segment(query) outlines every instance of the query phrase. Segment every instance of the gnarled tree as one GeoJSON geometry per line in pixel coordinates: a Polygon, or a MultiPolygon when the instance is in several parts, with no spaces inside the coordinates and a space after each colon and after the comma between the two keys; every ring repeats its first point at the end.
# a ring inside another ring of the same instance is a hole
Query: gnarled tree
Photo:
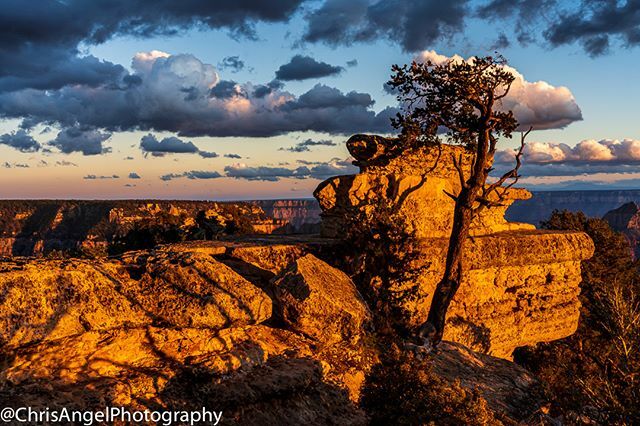
{"type": "Polygon", "coordinates": [[[393,121],[394,127],[400,129],[402,136],[400,140],[409,145],[437,145],[444,142],[463,145],[471,154],[472,160],[470,170],[465,170],[461,157],[452,159],[460,180],[460,191],[456,194],[447,194],[455,201],[453,220],[443,277],[436,287],[427,320],[419,329],[420,343],[426,346],[438,344],[442,339],[447,309],[461,283],[463,249],[469,234],[471,223],[481,210],[500,205],[507,190],[518,181],[518,171],[525,139],[530,130],[521,135],[520,148],[516,154],[514,167],[494,180],[487,182],[492,169],[499,138],[511,138],[518,125],[512,111],[500,111],[501,100],[506,97],[515,78],[504,66],[507,62],[501,57],[482,57],[464,61],[449,61],[439,64],[429,62],[393,67],[393,74],[388,85],[395,90],[403,109],[393,121]]]}

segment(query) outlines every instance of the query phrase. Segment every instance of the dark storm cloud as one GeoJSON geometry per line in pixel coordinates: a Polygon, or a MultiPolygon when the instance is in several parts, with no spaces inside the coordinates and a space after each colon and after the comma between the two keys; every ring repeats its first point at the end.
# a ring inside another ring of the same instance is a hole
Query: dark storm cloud
{"type": "Polygon", "coordinates": [[[104,133],[96,129],[83,127],[69,127],[60,131],[54,140],[50,141],[49,145],[57,148],[63,153],[67,154],[75,152],[80,152],[84,155],[96,155],[108,152],[111,149],[103,147],[103,143],[112,136],[110,133],[104,133]]]}
{"type": "Polygon", "coordinates": [[[308,27],[303,39],[309,42],[323,42],[331,45],[350,44],[357,42],[368,42],[382,37],[397,43],[406,51],[416,51],[430,47],[438,40],[449,38],[456,33],[463,30],[468,11],[468,0],[452,0],[444,2],[439,0],[383,0],[373,3],[367,0],[327,0],[317,9],[307,15],[308,27]]]}
{"type": "Polygon", "coordinates": [[[288,63],[280,66],[276,73],[276,78],[283,81],[290,81],[294,80],[299,81],[309,79],[315,79],[340,74],[344,69],[343,67],[331,65],[327,63],[318,61],[311,57],[300,55],[295,55],[288,63]]]}
{"type": "Polygon", "coordinates": [[[197,154],[204,158],[215,158],[219,157],[218,153],[201,150],[190,141],[183,141],[182,139],[173,136],[164,138],[162,140],[158,140],[154,135],[150,134],[141,137],[140,147],[143,152],[152,154],[154,156],[163,156],[166,154],[178,153],[197,154]]]}
{"type": "Polygon", "coordinates": [[[220,80],[213,66],[203,63],[191,55],[173,55],[155,51],[135,55],[132,65],[135,75],[141,78],[141,83],[133,86],[110,85],[93,88],[75,85],[47,91],[28,89],[7,93],[0,93],[0,117],[9,118],[29,117],[32,122],[58,125],[64,127],[79,125],[105,129],[109,131],[142,130],[168,131],[184,136],[239,136],[256,137],[280,135],[295,131],[315,131],[333,134],[361,132],[378,132],[387,133],[391,131],[389,119],[397,111],[391,107],[377,113],[371,109],[374,102],[369,94],[354,92],[345,93],[324,85],[317,85],[299,97],[278,88],[281,83],[271,82],[267,94],[254,95],[256,87],[249,83],[241,85],[220,80]]]}
{"type": "Polygon", "coordinates": [[[23,129],[19,129],[18,131],[4,134],[0,136],[0,144],[7,145],[18,150],[22,152],[31,152],[38,151],[41,147],[41,145],[23,129]]]}
{"type": "Polygon", "coordinates": [[[170,0],[114,0],[107,2],[76,0],[59,1],[53,0],[24,1],[20,0],[4,0],[0,12],[0,91],[16,90],[24,88],[55,89],[68,84],[82,84],[93,86],[117,81],[124,71],[124,67],[89,56],[79,55],[78,44],[100,44],[117,35],[131,35],[137,37],[150,37],[156,35],[171,35],[190,27],[224,28],[236,35],[255,38],[254,24],[258,22],[279,22],[288,20],[299,7],[302,0],[286,0],[275,2],[265,2],[261,0],[227,1],[192,0],[187,2],[178,2],[170,0]]]}
{"type": "Polygon", "coordinates": [[[253,97],[259,99],[263,98],[277,90],[284,88],[284,84],[278,80],[273,80],[267,84],[261,85],[256,85],[253,92],[253,97]]]}
{"type": "Polygon", "coordinates": [[[610,46],[612,40],[617,40],[626,46],[634,46],[640,44],[640,1],[632,0],[621,2],[610,0],[583,0],[575,7],[560,13],[559,17],[551,23],[544,36],[552,45],[556,46],[578,42],[590,55],[595,56],[606,53],[610,46]]]}
{"type": "Polygon", "coordinates": [[[240,71],[245,68],[245,63],[241,60],[239,56],[230,56],[225,58],[218,64],[218,68],[222,70],[229,70],[235,73],[240,71]]]}
{"type": "Polygon", "coordinates": [[[287,151],[300,153],[301,152],[306,152],[311,151],[311,147],[318,146],[336,146],[337,144],[330,140],[317,140],[307,139],[303,141],[296,144],[295,146],[286,148],[281,148],[279,149],[287,151]]]}
{"type": "Polygon", "coordinates": [[[199,150],[191,141],[184,141],[176,137],[168,137],[158,140],[153,134],[149,134],[142,137],[140,143],[140,147],[144,152],[153,153],[197,153],[199,150]]]}

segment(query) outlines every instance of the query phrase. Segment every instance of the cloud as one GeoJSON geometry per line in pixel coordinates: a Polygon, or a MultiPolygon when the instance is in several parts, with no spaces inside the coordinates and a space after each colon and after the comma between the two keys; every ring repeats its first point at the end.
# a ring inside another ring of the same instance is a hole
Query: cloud
{"type": "Polygon", "coordinates": [[[24,163],[13,163],[5,162],[1,164],[0,167],[7,168],[30,168],[30,166],[28,164],[24,163]]]}
{"type": "Polygon", "coordinates": [[[608,52],[613,40],[617,40],[624,46],[637,46],[640,42],[640,6],[637,1],[616,2],[608,1],[590,1],[584,0],[557,14],[557,18],[551,22],[544,34],[545,38],[554,46],[558,46],[577,42],[581,44],[586,52],[592,56],[597,56],[608,52]]]}
{"type": "Polygon", "coordinates": [[[375,2],[364,0],[327,0],[318,8],[307,15],[308,26],[302,41],[313,42],[321,42],[331,45],[348,45],[360,42],[367,42],[384,38],[399,44],[405,51],[414,52],[431,46],[439,40],[448,39],[464,30],[465,19],[469,13],[467,0],[450,0],[445,2],[438,0],[382,0],[375,2]]]}
{"type": "Polygon", "coordinates": [[[317,140],[307,139],[303,141],[296,144],[295,146],[286,148],[280,148],[280,150],[284,150],[292,152],[298,152],[296,153],[312,151],[310,147],[319,146],[336,146],[337,144],[330,140],[317,140]]]}
{"type": "Polygon", "coordinates": [[[117,175],[100,175],[91,174],[84,176],[83,179],[88,180],[96,180],[113,179],[117,179],[121,178],[117,175]]]}
{"type": "Polygon", "coordinates": [[[141,138],[140,147],[144,153],[150,153],[155,156],[163,156],[169,153],[196,153],[205,158],[214,158],[218,157],[218,154],[214,152],[202,151],[190,141],[183,141],[182,139],[172,136],[158,140],[153,134],[147,134],[141,138]]]}
{"type": "MultiPolygon", "coordinates": [[[[557,163],[589,163],[640,164],[640,140],[630,139],[616,140],[604,139],[599,141],[593,140],[584,140],[572,147],[562,143],[554,143],[532,142],[525,145],[523,152],[523,161],[536,164],[557,163]]],[[[502,162],[511,162],[515,155],[513,150],[505,150],[498,153],[495,161],[502,162]]]]}
{"type": "Polygon", "coordinates": [[[77,167],[77,164],[66,160],[59,160],[61,161],[56,161],[56,166],[60,166],[64,167],[69,166],[77,167]]]}
{"type": "Polygon", "coordinates": [[[110,149],[103,147],[103,143],[112,136],[110,133],[104,133],[95,129],[83,127],[69,127],[60,131],[54,140],[50,141],[48,145],[56,147],[63,153],[67,154],[75,152],[80,152],[84,155],[96,155],[111,151],[110,149]]]}
{"type": "Polygon", "coordinates": [[[151,153],[197,153],[199,150],[191,141],[184,141],[176,137],[168,137],[158,140],[153,134],[147,134],[141,138],[140,147],[144,152],[151,153]]]}
{"type": "Polygon", "coordinates": [[[294,80],[299,81],[309,79],[315,79],[323,77],[338,75],[345,69],[339,66],[334,66],[324,62],[320,62],[309,56],[295,55],[288,63],[280,66],[276,73],[276,79],[284,81],[289,81],[294,80]]]}
{"type": "MultiPolygon", "coordinates": [[[[615,173],[634,173],[640,164],[640,140],[629,139],[619,140],[603,139],[605,140],[584,140],[572,147],[563,143],[553,143],[531,142],[526,144],[523,153],[523,164],[521,170],[522,176],[570,176],[615,173]]],[[[515,150],[504,150],[497,153],[496,158],[496,172],[499,173],[514,164],[515,150]]]]}
{"type": "Polygon", "coordinates": [[[257,22],[285,22],[299,9],[302,0],[285,0],[271,3],[260,0],[216,2],[208,0],[195,0],[184,2],[145,0],[114,0],[107,3],[78,0],[57,1],[47,0],[27,4],[19,0],[5,0],[0,15],[0,91],[18,90],[26,88],[46,89],[58,89],[64,86],[80,84],[93,87],[114,82],[125,71],[123,67],[90,56],[81,56],[78,47],[103,43],[113,37],[125,35],[143,38],[159,35],[172,35],[189,28],[228,29],[232,35],[256,38],[254,27],[257,22]]]}
{"type": "Polygon", "coordinates": [[[310,168],[305,165],[292,169],[284,167],[254,166],[249,166],[242,163],[226,166],[224,170],[227,177],[252,181],[267,181],[276,182],[283,178],[305,179],[309,178],[323,180],[333,176],[340,175],[357,173],[358,169],[350,163],[346,164],[334,160],[326,163],[319,162],[310,168]]]}
{"type": "Polygon", "coordinates": [[[16,130],[17,131],[0,135],[0,144],[7,145],[18,150],[22,152],[31,152],[38,151],[41,147],[40,143],[38,142],[32,137],[23,129],[16,130]]]}
{"type": "MultiPolygon", "coordinates": [[[[519,123],[519,129],[526,130],[531,126],[536,130],[559,128],[565,127],[573,122],[582,120],[582,113],[573,95],[569,89],[562,86],[556,87],[544,81],[530,82],[525,79],[523,75],[514,68],[506,65],[505,70],[509,71],[515,78],[508,95],[503,99],[500,109],[505,110],[512,110],[519,123]]],[[[435,64],[441,64],[447,61],[464,61],[463,57],[456,55],[449,57],[439,54],[432,50],[419,53],[414,59],[418,62],[425,62],[429,60],[435,64]]]]}
{"type": "Polygon", "coordinates": [[[235,73],[240,71],[245,68],[245,63],[241,60],[239,56],[229,56],[224,58],[218,65],[218,69],[225,70],[227,69],[235,73]]]}
{"type": "Polygon", "coordinates": [[[130,172],[128,176],[129,179],[141,179],[141,177],[138,173],[134,172],[130,172]]]}
{"type": "Polygon", "coordinates": [[[346,62],[346,65],[349,67],[354,67],[358,65],[358,61],[357,59],[353,59],[346,62]]]}
{"type": "Polygon", "coordinates": [[[203,171],[193,170],[186,172],[177,174],[173,173],[167,174],[160,176],[160,179],[164,181],[169,181],[171,180],[185,177],[192,180],[199,179],[216,179],[222,177],[220,173],[216,171],[203,171]]]}
{"type": "Polygon", "coordinates": [[[213,66],[203,63],[191,55],[169,55],[158,51],[135,55],[132,65],[138,83],[127,85],[123,83],[92,88],[84,86],[66,86],[58,90],[45,91],[29,89],[8,93],[0,93],[0,117],[11,118],[31,117],[35,122],[59,125],[65,127],[81,125],[111,131],[148,130],[175,132],[181,136],[236,136],[255,137],[280,135],[296,131],[313,131],[334,134],[343,134],[361,132],[376,132],[387,133],[391,131],[389,119],[397,111],[390,107],[377,113],[371,109],[374,103],[369,94],[354,92],[345,93],[324,85],[317,85],[299,97],[278,88],[278,84],[260,87],[247,83],[243,85],[221,81],[213,66]]]}
{"type": "Polygon", "coordinates": [[[229,154],[224,154],[225,159],[226,158],[237,159],[241,159],[242,157],[241,155],[233,153],[227,153],[229,154]]]}

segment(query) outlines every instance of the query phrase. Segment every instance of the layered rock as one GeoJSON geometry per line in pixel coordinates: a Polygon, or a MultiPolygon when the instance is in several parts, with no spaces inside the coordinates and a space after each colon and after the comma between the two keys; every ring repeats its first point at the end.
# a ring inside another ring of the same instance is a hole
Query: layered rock
{"type": "MultiPolygon", "coordinates": [[[[506,190],[500,207],[485,209],[472,223],[471,238],[465,246],[463,280],[448,312],[445,338],[460,342],[473,348],[496,356],[509,358],[514,349],[520,346],[558,339],[573,334],[577,327],[579,316],[580,261],[593,255],[593,243],[585,233],[537,231],[534,225],[508,222],[504,218],[504,212],[513,201],[530,197],[528,191],[521,189],[506,190]]],[[[460,180],[451,158],[460,158],[464,173],[469,173],[471,157],[462,147],[444,145],[440,147],[412,149],[399,156],[394,153],[397,141],[376,136],[356,135],[346,143],[360,170],[359,174],[332,178],[320,184],[315,194],[323,211],[323,235],[338,237],[347,234],[350,226],[375,228],[374,217],[384,215],[389,205],[394,208],[394,225],[414,235],[419,242],[418,255],[407,268],[422,271],[418,280],[417,297],[406,303],[410,325],[415,326],[426,319],[433,292],[444,271],[444,262],[451,228],[454,203],[447,194],[456,194],[460,189],[460,180]]],[[[396,285],[399,291],[416,283],[412,281],[396,285]]]]}
{"type": "MultiPolygon", "coordinates": [[[[106,406],[122,406],[134,409],[199,409],[204,406],[222,411],[225,424],[367,424],[366,416],[356,405],[371,368],[377,363],[378,351],[367,342],[368,310],[348,276],[317,258],[333,249],[332,240],[263,238],[179,244],[148,252],[132,252],[105,261],[19,259],[0,263],[0,278],[6,298],[0,299],[1,335],[5,343],[0,350],[0,400],[13,407],[102,409],[106,406]],[[303,314],[269,319],[272,303],[280,310],[303,314]],[[219,306],[225,306],[226,321],[221,321],[219,306]],[[306,296],[292,301],[289,296],[302,294],[306,296]]],[[[504,412],[516,419],[537,408],[543,401],[531,400],[527,410],[518,411],[520,398],[534,382],[522,369],[489,356],[478,355],[460,346],[443,344],[433,368],[447,380],[460,381],[470,389],[479,388],[498,414],[504,412]],[[518,398],[509,395],[508,381],[518,398]]]]}

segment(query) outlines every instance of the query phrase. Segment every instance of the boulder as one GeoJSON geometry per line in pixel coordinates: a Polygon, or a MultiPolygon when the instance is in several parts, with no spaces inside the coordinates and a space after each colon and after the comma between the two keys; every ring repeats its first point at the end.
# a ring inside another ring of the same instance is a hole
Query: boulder
{"type": "Polygon", "coordinates": [[[276,310],[281,319],[292,329],[325,344],[330,344],[345,340],[356,341],[363,333],[363,329],[370,320],[370,312],[351,279],[344,273],[320,260],[310,253],[296,260],[288,269],[273,279],[276,310]]]}

